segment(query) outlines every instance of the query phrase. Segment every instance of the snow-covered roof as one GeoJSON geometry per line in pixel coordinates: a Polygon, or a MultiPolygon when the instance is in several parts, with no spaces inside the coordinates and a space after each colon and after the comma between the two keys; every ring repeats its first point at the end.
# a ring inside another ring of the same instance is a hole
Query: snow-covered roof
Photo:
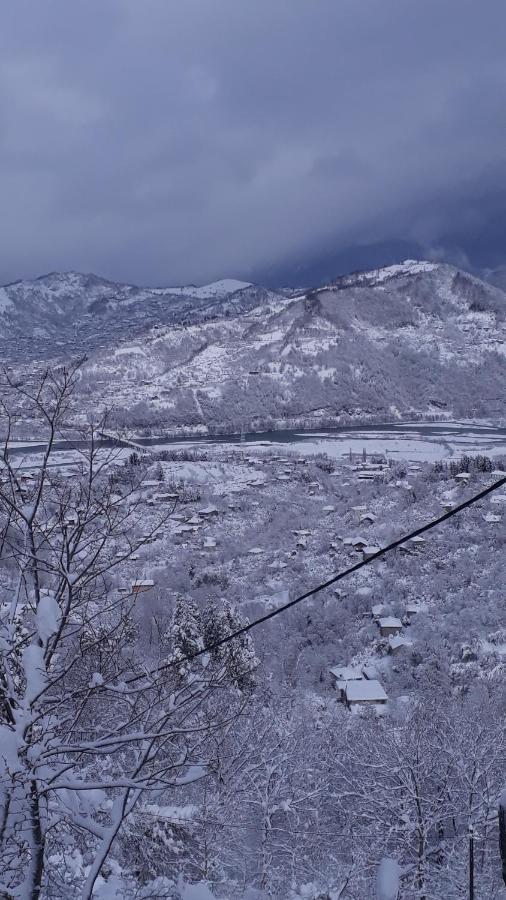
{"type": "Polygon", "coordinates": [[[359,667],[343,666],[337,666],[329,669],[330,673],[339,681],[347,682],[353,680],[359,680],[363,678],[362,672],[359,667]]]}
{"type": "Polygon", "coordinates": [[[402,628],[402,623],[400,619],[396,617],[392,616],[388,616],[379,618],[379,624],[380,628],[402,628]]]}
{"type": "Polygon", "coordinates": [[[377,671],[375,667],[371,665],[365,665],[362,667],[362,671],[365,678],[369,680],[375,680],[377,677],[377,671]]]}
{"type": "Polygon", "coordinates": [[[399,648],[402,646],[412,646],[412,641],[400,635],[390,637],[388,642],[391,649],[394,650],[399,648]]]}
{"type": "Polygon", "coordinates": [[[360,681],[348,681],[345,688],[346,698],[349,703],[366,701],[373,702],[385,702],[388,698],[383,686],[375,679],[368,680],[364,679],[360,681]]]}
{"type": "Polygon", "coordinates": [[[202,520],[196,515],[193,515],[190,519],[186,520],[188,525],[197,526],[202,524],[202,520]]]}

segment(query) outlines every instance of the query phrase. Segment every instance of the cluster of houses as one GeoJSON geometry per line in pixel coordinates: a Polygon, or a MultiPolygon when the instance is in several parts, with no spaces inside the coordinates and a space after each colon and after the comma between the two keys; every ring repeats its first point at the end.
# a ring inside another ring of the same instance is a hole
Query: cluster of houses
{"type": "MultiPolygon", "coordinates": [[[[378,680],[376,669],[370,665],[357,666],[347,665],[331,667],[329,671],[332,681],[339,694],[339,699],[348,707],[384,705],[388,699],[384,688],[378,680]]],[[[395,656],[408,648],[412,647],[413,641],[403,633],[404,623],[408,624],[413,616],[427,610],[426,604],[418,602],[407,602],[405,610],[406,618],[402,620],[396,616],[386,614],[383,604],[377,604],[373,606],[370,613],[379,630],[380,637],[386,641],[388,653],[395,656]]]]}
{"type": "MultiPolygon", "coordinates": [[[[384,705],[388,702],[388,697],[384,688],[377,677],[377,673],[373,666],[365,665],[360,667],[354,666],[339,666],[333,667],[329,670],[333,684],[339,695],[339,699],[350,709],[354,707],[384,705]]],[[[407,646],[411,646],[411,641],[402,635],[403,625],[398,617],[377,615],[379,608],[373,608],[373,617],[377,623],[381,637],[388,639],[388,651],[394,655],[407,646]]]]}
{"type": "Polygon", "coordinates": [[[372,667],[366,666],[360,668],[347,666],[331,667],[330,675],[342,701],[349,708],[360,706],[374,706],[378,704],[383,705],[387,703],[388,697],[383,687],[377,678],[377,673],[372,667]]]}

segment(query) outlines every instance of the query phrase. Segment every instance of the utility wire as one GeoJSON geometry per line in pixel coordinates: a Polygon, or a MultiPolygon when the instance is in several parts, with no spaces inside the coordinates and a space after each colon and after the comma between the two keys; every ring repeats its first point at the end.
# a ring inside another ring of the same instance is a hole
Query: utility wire
{"type": "MultiPolygon", "coordinates": [[[[305,600],[336,583],[380,558],[412,538],[420,535],[447,521],[451,518],[479,501],[506,484],[506,475],[483,490],[439,517],[414,530],[380,549],[369,557],[342,571],[290,601],[276,608],[220,639],[179,660],[178,665],[214,651],[225,644],[247,633],[261,624],[272,619],[305,600]]],[[[174,663],[170,663],[157,667],[157,672],[171,667],[174,663]]]]}

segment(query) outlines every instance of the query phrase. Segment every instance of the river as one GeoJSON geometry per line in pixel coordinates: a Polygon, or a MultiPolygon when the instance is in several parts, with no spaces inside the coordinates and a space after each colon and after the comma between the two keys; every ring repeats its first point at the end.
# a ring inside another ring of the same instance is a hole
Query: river
{"type": "MultiPolygon", "coordinates": [[[[138,446],[155,449],[171,448],[178,449],[204,447],[210,445],[233,445],[245,449],[289,448],[305,454],[325,453],[335,459],[342,458],[351,452],[358,453],[365,449],[368,454],[381,452],[392,458],[421,462],[450,458],[467,453],[494,456],[506,454],[506,426],[497,426],[464,422],[410,423],[409,422],[348,426],[313,431],[282,430],[242,435],[196,436],[180,438],[152,437],[148,438],[138,437],[133,439],[138,446]]],[[[38,455],[44,448],[43,444],[36,442],[20,442],[11,444],[10,452],[14,455],[38,455]]],[[[62,463],[72,455],[72,449],[86,446],[86,441],[68,442],[62,441],[54,444],[62,463]]],[[[113,446],[113,441],[103,440],[100,444],[105,447],[113,446]]],[[[125,446],[125,452],[130,452],[134,448],[125,446]]]]}

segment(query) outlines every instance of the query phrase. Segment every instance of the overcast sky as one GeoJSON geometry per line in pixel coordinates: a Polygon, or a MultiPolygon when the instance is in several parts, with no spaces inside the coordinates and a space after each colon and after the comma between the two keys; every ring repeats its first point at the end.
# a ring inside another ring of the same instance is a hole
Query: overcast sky
{"type": "Polygon", "coordinates": [[[493,265],[504,260],[506,212],[506,0],[98,0],[17,0],[3,4],[0,31],[0,280],[5,281],[58,269],[76,269],[146,284],[201,282],[228,275],[249,275],[308,261],[324,252],[344,254],[361,245],[400,240],[418,243],[431,256],[460,256],[462,264],[493,265]]]}

